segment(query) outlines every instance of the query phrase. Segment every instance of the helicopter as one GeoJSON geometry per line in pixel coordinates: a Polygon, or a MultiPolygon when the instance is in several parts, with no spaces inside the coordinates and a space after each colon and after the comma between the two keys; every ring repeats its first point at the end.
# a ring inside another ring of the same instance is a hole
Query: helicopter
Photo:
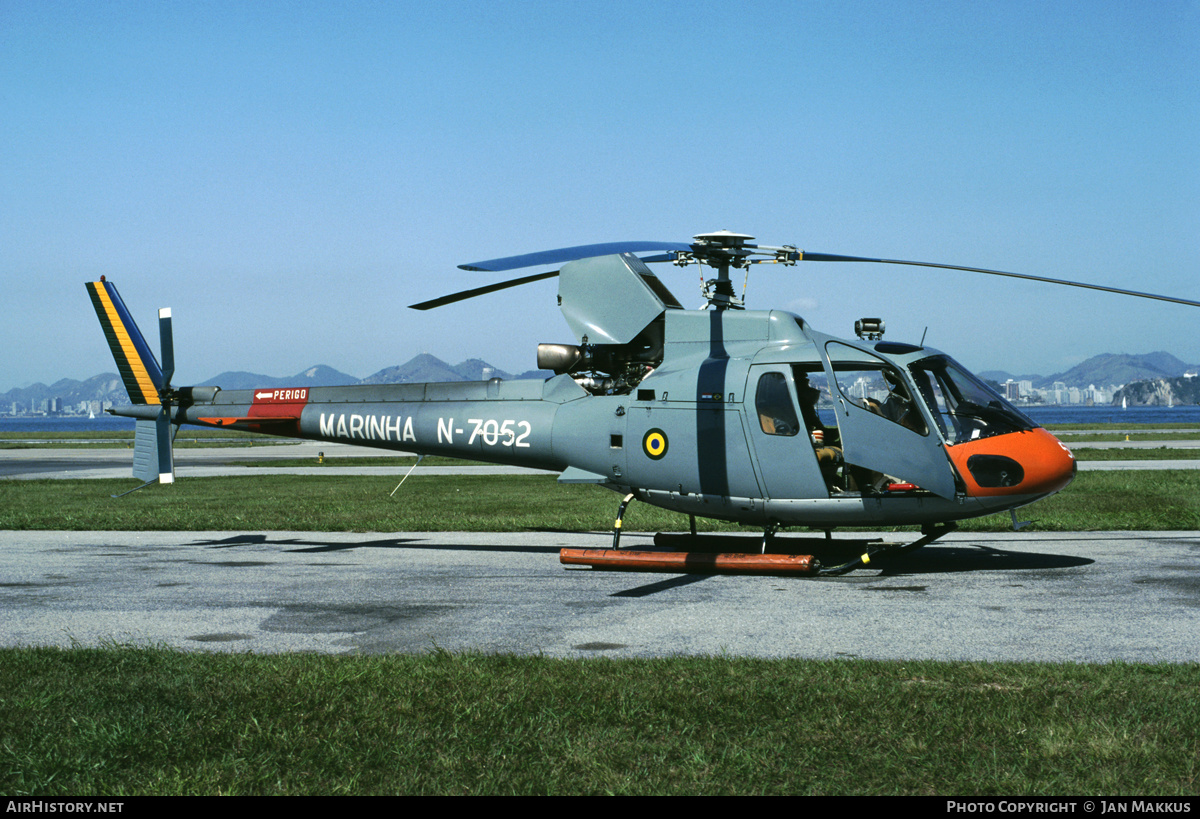
{"type": "MultiPolygon", "coordinates": [[[[460,265],[466,271],[494,272],[553,265],[558,268],[409,305],[423,311],[548,278],[558,278],[558,304],[576,342],[538,344],[537,363],[549,378],[467,382],[223,390],[218,386],[172,387],[174,360],[170,308],[159,311],[161,366],[111,283],[104,278],[86,285],[133,404],[108,412],[136,419],[134,473],[145,485],[174,481],[171,428],[189,424],[554,470],[563,484],[596,484],[621,494],[610,548],[589,557],[621,552],[619,567],[636,568],[637,554],[620,546],[623,515],[634,500],[686,514],[695,539],[697,516],[762,529],[759,555],[769,555],[776,532],[794,527],[831,533],[842,527],[920,526],[922,537],[899,548],[902,553],[929,544],[968,518],[1008,512],[1017,527],[1016,510],[1064,489],[1076,475],[1077,464],[1066,446],[946,353],[923,345],[884,339],[885,321],[868,317],[857,322],[854,340],[827,335],[789,311],[748,309],[735,293],[730,272],[763,263],[844,262],[908,265],[1012,277],[1199,306],[1200,302],[1072,281],[946,264],[829,254],[756,244],[753,236],[725,230],[696,235],[691,242],[619,242],[571,247],[460,265]],[[703,281],[705,306],[686,310],[649,266],[664,263],[712,267],[715,277],[703,281]]],[[[839,574],[867,564],[884,547],[872,548],[843,566],[821,567],[808,559],[798,571],[839,574]]],[[[779,567],[755,563],[750,570],[776,571],[779,567]]],[[[678,565],[693,565],[686,548],[678,565]]]]}

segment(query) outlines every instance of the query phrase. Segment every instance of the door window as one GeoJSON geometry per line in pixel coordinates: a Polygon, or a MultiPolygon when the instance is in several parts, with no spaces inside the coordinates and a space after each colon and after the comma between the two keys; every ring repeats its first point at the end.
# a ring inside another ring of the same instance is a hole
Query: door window
{"type": "Polygon", "coordinates": [[[763,432],[771,435],[794,436],[799,432],[800,427],[794,402],[788,389],[786,377],[781,373],[769,372],[761,376],[758,383],[756,395],[756,410],[758,414],[760,426],[763,432]]]}
{"type": "Polygon", "coordinates": [[[839,390],[844,398],[877,415],[922,435],[928,435],[928,428],[900,372],[883,360],[863,351],[845,345],[830,343],[827,348],[839,390]]]}

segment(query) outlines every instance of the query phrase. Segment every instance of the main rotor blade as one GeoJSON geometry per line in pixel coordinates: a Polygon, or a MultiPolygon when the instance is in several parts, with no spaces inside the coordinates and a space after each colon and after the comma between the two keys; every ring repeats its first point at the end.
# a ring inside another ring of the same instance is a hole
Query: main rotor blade
{"type": "Polygon", "coordinates": [[[495,272],[532,266],[564,263],[581,259],[614,254],[650,251],[691,251],[691,245],[685,243],[641,241],[622,242],[595,244],[556,249],[460,265],[462,270],[495,272]]]}
{"type": "Polygon", "coordinates": [[[409,306],[412,309],[427,310],[505,289],[558,276],[560,272],[556,270],[510,280],[486,286],[463,291],[409,306]]]}
{"type": "Polygon", "coordinates": [[[1002,276],[1083,288],[1137,297],[1159,300],[1181,304],[1200,307],[1200,301],[1147,293],[1100,285],[994,270],[928,262],[846,256],[831,254],[811,253],[804,251],[799,254],[799,260],[804,261],[837,262],[865,262],[929,267],[1002,276]]]}

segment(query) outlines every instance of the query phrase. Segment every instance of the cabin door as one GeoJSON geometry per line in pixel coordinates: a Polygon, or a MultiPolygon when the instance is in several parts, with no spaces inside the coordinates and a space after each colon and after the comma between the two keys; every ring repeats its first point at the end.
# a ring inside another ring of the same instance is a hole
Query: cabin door
{"type": "Polygon", "coordinates": [[[746,404],[754,449],[766,497],[772,499],[798,499],[827,498],[829,493],[818,464],[810,429],[815,413],[808,422],[798,402],[796,376],[790,364],[752,365],[747,389],[746,404]]]}
{"type": "Polygon", "coordinates": [[[909,482],[949,500],[955,496],[954,472],[940,438],[930,427],[908,379],[896,366],[871,353],[836,340],[829,340],[821,345],[829,392],[840,433],[843,456],[846,463],[880,474],[877,480],[894,479],[898,482],[909,482]]]}

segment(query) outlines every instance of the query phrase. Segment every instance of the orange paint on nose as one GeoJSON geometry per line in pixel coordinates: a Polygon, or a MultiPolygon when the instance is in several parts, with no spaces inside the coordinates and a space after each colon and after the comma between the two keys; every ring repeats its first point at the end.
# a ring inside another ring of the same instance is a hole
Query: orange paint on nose
{"type": "Polygon", "coordinates": [[[1018,432],[966,442],[947,447],[949,457],[965,483],[968,495],[979,497],[1014,495],[1050,494],[1065,488],[1073,479],[1076,469],[1075,460],[1067,448],[1045,429],[1037,428],[1029,431],[1018,432]]]}

